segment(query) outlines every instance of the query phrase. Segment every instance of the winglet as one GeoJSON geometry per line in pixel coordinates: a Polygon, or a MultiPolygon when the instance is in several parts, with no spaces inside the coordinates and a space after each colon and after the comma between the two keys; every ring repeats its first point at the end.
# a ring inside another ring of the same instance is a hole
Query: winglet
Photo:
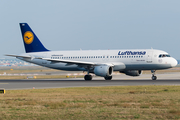
{"type": "Polygon", "coordinates": [[[26,53],[33,52],[39,52],[48,51],[50,50],[46,49],[40,41],[32,30],[27,23],[20,23],[20,26],[23,40],[26,52],[26,53]]]}

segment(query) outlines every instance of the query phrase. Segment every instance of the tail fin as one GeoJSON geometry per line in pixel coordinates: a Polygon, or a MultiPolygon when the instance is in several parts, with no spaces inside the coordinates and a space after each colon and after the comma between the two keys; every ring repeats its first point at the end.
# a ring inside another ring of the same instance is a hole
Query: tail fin
{"type": "Polygon", "coordinates": [[[48,51],[50,50],[46,49],[40,41],[32,30],[27,23],[20,23],[20,25],[22,36],[23,39],[26,52],[26,53],[33,52],[39,52],[48,51]]]}

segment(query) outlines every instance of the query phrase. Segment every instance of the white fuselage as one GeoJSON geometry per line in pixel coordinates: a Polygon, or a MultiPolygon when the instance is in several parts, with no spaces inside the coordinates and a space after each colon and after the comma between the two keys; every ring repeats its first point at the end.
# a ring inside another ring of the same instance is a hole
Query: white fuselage
{"type": "Polygon", "coordinates": [[[8,56],[15,57],[22,60],[42,66],[43,66],[55,69],[71,71],[87,71],[87,75],[83,76],[85,80],[92,80],[92,75],[88,74],[93,72],[96,76],[100,76],[105,78],[105,80],[111,80],[113,71],[118,71],[127,75],[132,76],[138,76],[140,75],[142,70],[151,70],[152,74],[152,80],[156,80],[157,78],[155,75],[155,71],[158,70],[163,69],[167,69],[173,67],[177,65],[177,61],[165,52],[160,50],[148,49],[121,50],[97,50],[63,51],[50,51],[44,47],[44,46],[32,30],[27,23],[20,23],[20,27],[22,35],[24,45],[26,53],[19,55],[5,55],[8,56]]]}
{"type": "Polygon", "coordinates": [[[87,69],[80,65],[60,62],[54,62],[43,59],[38,59],[39,57],[44,58],[59,60],[77,61],[84,62],[92,62],[96,64],[108,64],[113,66],[113,70],[115,71],[132,70],[154,70],[165,69],[173,67],[177,65],[177,61],[173,58],[169,56],[168,55],[168,53],[160,50],[148,49],[136,49],[134,50],[89,50],[69,51],[55,51],[39,52],[25,53],[20,55],[25,56],[31,56],[31,60],[30,58],[26,58],[16,57],[18,58],[25,61],[33,63],[39,65],[55,69],[71,71],[86,71],[87,69]],[[167,56],[163,56],[163,55],[167,55],[167,56]]]}

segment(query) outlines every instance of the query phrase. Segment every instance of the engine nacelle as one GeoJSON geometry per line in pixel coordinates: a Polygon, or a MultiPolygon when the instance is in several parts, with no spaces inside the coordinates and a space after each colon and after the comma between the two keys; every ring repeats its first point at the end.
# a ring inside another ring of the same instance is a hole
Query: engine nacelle
{"type": "Polygon", "coordinates": [[[121,73],[125,73],[126,75],[133,76],[139,76],[143,73],[142,72],[141,70],[129,70],[125,71],[120,71],[121,73]]]}
{"type": "Polygon", "coordinates": [[[111,76],[113,72],[113,68],[110,66],[105,65],[103,66],[96,66],[94,69],[94,74],[98,76],[104,77],[111,76]]]}

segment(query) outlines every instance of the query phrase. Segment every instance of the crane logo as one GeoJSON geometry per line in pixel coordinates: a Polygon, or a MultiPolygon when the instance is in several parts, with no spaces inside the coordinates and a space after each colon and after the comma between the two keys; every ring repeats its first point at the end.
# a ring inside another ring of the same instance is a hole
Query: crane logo
{"type": "Polygon", "coordinates": [[[34,36],[32,32],[28,31],[24,33],[24,42],[27,44],[31,44],[33,42],[34,38],[34,36]]]}

